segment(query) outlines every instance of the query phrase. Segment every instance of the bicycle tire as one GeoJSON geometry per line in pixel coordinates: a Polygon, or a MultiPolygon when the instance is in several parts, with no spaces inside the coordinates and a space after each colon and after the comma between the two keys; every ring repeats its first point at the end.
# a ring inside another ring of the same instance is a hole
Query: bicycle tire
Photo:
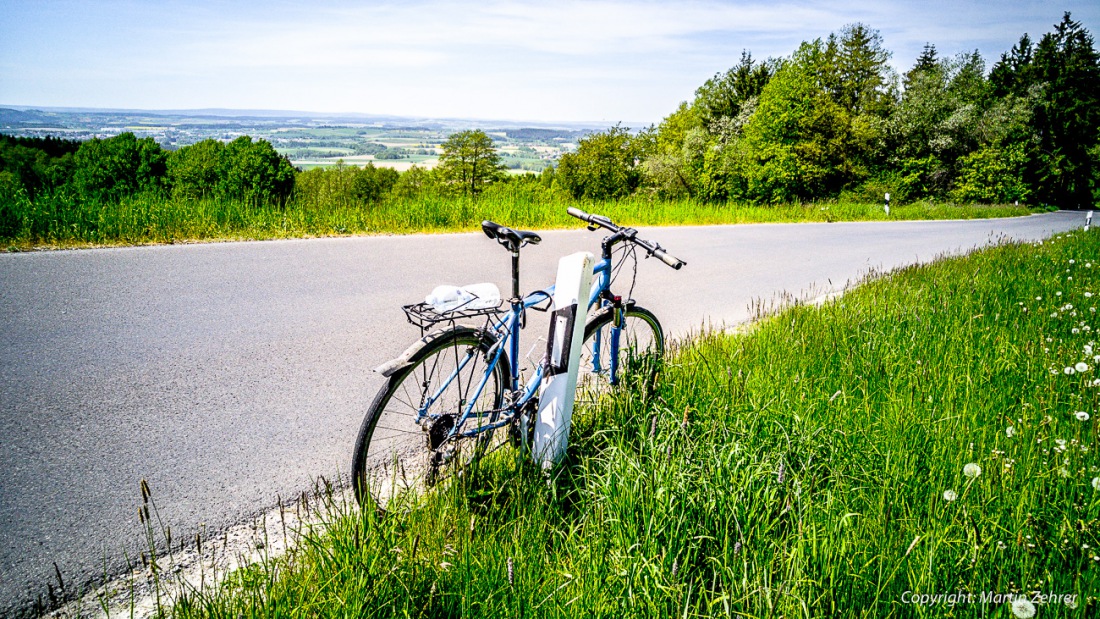
{"type": "MultiPolygon", "coordinates": [[[[657,317],[647,309],[631,304],[623,309],[623,329],[620,336],[618,372],[619,384],[634,370],[641,369],[649,379],[656,370],[656,364],[664,356],[665,346],[663,330],[657,317]]],[[[613,387],[610,383],[610,334],[614,313],[612,307],[604,307],[597,311],[588,321],[585,328],[584,343],[581,353],[576,401],[582,403],[594,402],[601,394],[609,392],[613,387]],[[601,334],[600,343],[600,362],[597,367],[594,363],[593,346],[597,332],[601,334]]]]}
{"type": "Polygon", "coordinates": [[[418,486],[430,486],[453,474],[459,474],[470,466],[482,455],[497,431],[486,431],[473,438],[459,438],[446,441],[432,449],[433,427],[436,441],[449,429],[442,419],[450,414],[452,428],[458,411],[487,370],[491,370],[489,379],[464,427],[468,430],[497,421],[507,388],[509,369],[506,356],[502,354],[493,368],[487,368],[489,350],[497,342],[490,334],[467,327],[456,327],[433,339],[409,359],[409,365],[395,372],[378,391],[365,415],[356,440],[352,465],[353,486],[359,504],[366,505],[372,500],[379,508],[397,491],[418,486]],[[430,412],[439,415],[436,422],[420,425],[415,422],[416,412],[426,393],[432,394],[471,349],[475,355],[434,402],[430,412]]]}

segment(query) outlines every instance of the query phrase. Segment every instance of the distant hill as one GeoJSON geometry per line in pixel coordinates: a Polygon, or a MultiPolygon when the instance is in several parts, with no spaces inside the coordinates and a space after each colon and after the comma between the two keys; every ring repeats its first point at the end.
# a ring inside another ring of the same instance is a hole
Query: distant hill
{"type": "Polygon", "coordinates": [[[36,109],[23,110],[8,108],[0,108],[0,126],[11,126],[9,127],[40,125],[45,124],[57,124],[57,119],[55,115],[46,113],[36,109]]]}

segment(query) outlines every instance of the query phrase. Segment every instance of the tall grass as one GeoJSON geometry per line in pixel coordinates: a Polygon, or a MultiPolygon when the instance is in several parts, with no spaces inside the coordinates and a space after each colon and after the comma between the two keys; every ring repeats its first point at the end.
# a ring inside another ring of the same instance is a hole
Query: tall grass
{"type": "Polygon", "coordinates": [[[1033,597],[1040,616],[1096,616],[1100,566],[1100,457],[1096,440],[1100,418],[1100,347],[1094,342],[1100,323],[1100,234],[1077,232],[1042,244],[999,247],[878,278],[825,305],[792,307],[759,322],[744,335],[706,333],[674,351],[653,391],[633,387],[576,414],[568,461],[554,484],[502,455],[463,481],[425,495],[396,498],[385,515],[337,503],[330,505],[327,530],[309,533],[293,552],[242,571],[215,594],[194,592],[181,598],[172,612],[178,617],[449,616],[613,617],[1012,616],[1007,596],[982,603],[982,595],[1033,597]],[[1035,593],[1077,596],[1044,604],[1035,593]],[[957,595],[918,605],[918,595],[957,595]]]}
{"type": "Polygon", "coordinates": [[[63,190],[31,200],[24,195],[6,196],[0,206],[0,246],[14,249],[223,240],[252,240],[366,234],[467,231],[476,230],[483,219],[491,219],[512,226],[543,229],[577,227],[581,223],[565,214],[567,206],[578,206],[603,214],[626,225],[674,225],[776,222],[975,218],[1022,215],[1031,212],[1026,207],[918,203],[895,206],[888,217],[880,205],[836,203],[769,206],[765,207],[739,204],[709,204],[686,200],[666,200],[638,197],[618,201],[578,202],[564,199],[557,193],[531,191],[519,186],[504,188],[477,199],[436,195],[413,198],[393,197],[377,204],[292,200],[285,206],[207,199],[168,198],[157,194],[137,195],[117,202],[99,203],[81,199],[63,190]]]}

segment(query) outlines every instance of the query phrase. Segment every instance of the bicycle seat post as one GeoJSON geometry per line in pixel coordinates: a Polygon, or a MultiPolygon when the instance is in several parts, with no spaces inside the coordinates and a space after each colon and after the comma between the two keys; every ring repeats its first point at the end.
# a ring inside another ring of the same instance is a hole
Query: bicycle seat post
{"type": "Polygon", "coordinates": [[[511,252],[512,256],[512,301],[513,307],[521,302],[519,279],[520,253],[519,246],[513,247],[511,252]]]}

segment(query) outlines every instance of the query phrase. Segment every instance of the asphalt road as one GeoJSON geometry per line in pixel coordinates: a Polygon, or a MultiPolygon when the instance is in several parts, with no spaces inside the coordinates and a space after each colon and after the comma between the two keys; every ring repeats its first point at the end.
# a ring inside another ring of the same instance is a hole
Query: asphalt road
{"type": "MultiPolygon", "coordinates": [[[[18,614],[45,597],[57,563],[70,591],[121,569],[142,547],[137,511],[140,479],[148,479],[161,515],[179,538],[223,529],[306,489],[317,476],[346,475],[356,432],[366,404],[382,382],[370,370],[403,350],[419,333],[404,321],[399,305],[421,299],[437,284],[494,281],[507,291],[509,262],[506,252],[480,234],[352,238],[27,253],[0,255],[0,615],[18,614]]],[[[646,229],[641,237],[657,241],[688,263],[678,273],[653,260],[641,261],[634,298],[657,313],[674,337],[713,324],[743,322],[754,299],[772,300],[782,293],[812,296],[837,289],[871,269],[887,269],[966,250],[1000,238],[1037,239],[1083,224],[1080,213],[1054,213],[1024,218],[986,221],[771,225],[646,229]]],[[[545,232],[543,245],[523,250],[524,289],[551,283],[559,256],[583,249],[598,253],[598,234],[583,231],[545,232]]]]}

